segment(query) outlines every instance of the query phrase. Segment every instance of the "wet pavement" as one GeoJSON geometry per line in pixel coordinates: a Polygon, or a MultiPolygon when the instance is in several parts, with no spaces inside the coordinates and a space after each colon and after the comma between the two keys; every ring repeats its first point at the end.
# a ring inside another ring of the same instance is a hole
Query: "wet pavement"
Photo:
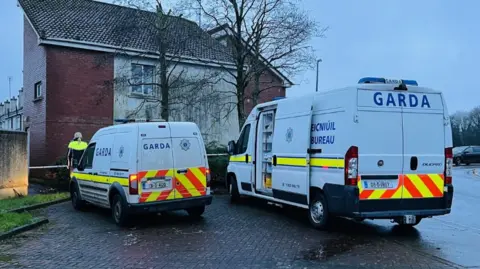
{"type": "Polygon", "coordinates": [[[430,219],[424,219],[416,228],[415,235],[403,236],[397,236],[392,233],[392,229],[396,226],[388,221],[366,221],[373,233],[394,241],[407,247],[438,258],[449,261],[462,266],[470,268],[480,268],[480,176],[472,174],[472,168],[480,169],[480,166],[465,166],[455,167],[453,176],[454,192],[453,205],[452,212],[447,215],[434,217],[430,219]]]}
{"type": "Polygon", "coordinates": [[[247,199],[239,204],[230,204],[226,195],[217,195],[201,220],[191,220],[182,211],[155,217],[147,216],[138,219],[134,228],[122,229],[113,225],[108,211],[92,208],[85,212],[75,212],[69,203],[58,204],[47,209],[51,223],[46,226],[5,241],[0,242],[0,268],[28,267],[33,268],[216,268],[392,268],[480,268],[480,226],[477,206],[480,202],[480,177],[469,173],[472,167],[460,167],[454,169],[454,180],[455,190],[452,214],[445,216],[425,219],[414,229],[405,230],[387,221],[367,221],[360,223],[344,219],[337,220],[331,231],[323,232],[311,229],[304,211],[288,208],[280,209],[252,199],[247,199]]]}

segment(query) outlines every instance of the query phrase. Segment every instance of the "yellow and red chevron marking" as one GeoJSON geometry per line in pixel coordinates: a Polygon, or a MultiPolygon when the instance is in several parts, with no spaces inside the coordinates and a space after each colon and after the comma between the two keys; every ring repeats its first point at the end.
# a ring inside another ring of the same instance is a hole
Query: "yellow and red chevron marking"
{"type": "Polygon", "coordinates": [[[200,167],[198,168],[188,168],[187,173],[183,174],[177,173],[175,177],[176,185],[175,183],[176,189],[176,194],[175,198],[186,198],[206,195],[206,171],[205,167],[200,167]]]}
{"type": "Polygon", "coordinates": [[[141,189],[141,184],[139,184],[140,194],[139,202],[141,203],[157,201],[177,199],[200,196],[206,195],[206,167],[198,167],[196,168],[188,168],[186,174],[176,173],[174,169],[145,171],[138,173],[138,180],[140,181],[144,178],[167,176],[172,177],[172,189],[159,192],[143,192],[141,189]]]}
{"type": "Polygon", "coordinates": [[[444,185],[444,174],[406,174],[403,179],[403,193],[402,198],[406,199],[409,198],[426,198],[443,197],[444,185]]]}
{"type": "Polygon", "coordinates": [[[369,190],[363,189],[363,185],[359,176],[357,186],[359,189],[360,200],[396,199],[428,198],[443,197],[444,178],[443,174],[407,174],[405,175],[399,175],[398,184],[395,189],[383,189],[369,190]]]}

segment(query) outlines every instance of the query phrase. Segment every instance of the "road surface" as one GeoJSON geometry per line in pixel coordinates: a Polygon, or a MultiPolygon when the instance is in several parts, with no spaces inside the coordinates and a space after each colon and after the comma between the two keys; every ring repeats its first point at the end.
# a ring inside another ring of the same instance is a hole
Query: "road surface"
{"type": "Polygon", "coordinates": [[[453,268],[480,268],[480,228],[478,215],[480,200],[480,177],[468,173],[471,167],[459,167],[454,170],[455,191],[453,205],[453,211],[450,215],[423,220],[414,230],[406,231],[387,221],[367,221],[360,223],[342,219],[337,221],[334,228],[327,232],[316,231],[310,227],[304,211],[277,208],[249,198],[240,204],[230,204],[227,195],[215,195],[213,204],[208,207],[203,219],[195,221],[182,212],[154,217],[150,216],[138,219],[134,228],[120,229],[113,224],[108,211],[92,208],[85,212],[75,212],[69,203],[59,204],[46,209],[51,222],[47,226],[23,234],[12,239],[0,242],[0,268],[210,268],[366,268],[430,268],[434,269],[453,268]]]}
{"type": "Polygon", "coordinates": [[[453,177],[454,191],[453,206],[451,214],[424,220],[416,228],[417,232],[416,236],[397,237],[391,235],[391,225],[383,221],[374,221],[368,223],[375,228],[375,234],[383,235],[411,248],[469,268],[480,268],[480,176],[472,174],[472,168],[476,168],[480,170],[480,166],[461,166],[454,168],[453,177]]]}

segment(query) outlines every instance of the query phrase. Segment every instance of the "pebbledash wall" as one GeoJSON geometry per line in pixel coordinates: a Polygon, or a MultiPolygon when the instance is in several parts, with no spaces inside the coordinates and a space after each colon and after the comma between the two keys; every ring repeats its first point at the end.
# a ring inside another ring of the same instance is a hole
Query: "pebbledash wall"
{"type": "Polygon", "coordinates": [[[27,145],[28,137],[26,132],[8,131],[0,131],[0,199],[4,199],[10,197],[14,197],[20,195],[26,195],[28,192],[28,154],[27,145]]]}
{"type": "MultiPolygon", "coordinates": [[[[199,127],[206,143],[213,141],[226,145],[230,139],[235,139],[238,134],[238,118],[234,104],[236,97],[232,92],[236,90],[231,84],[224,81],[230,76],[220,68],[210,66],[178,63],[171,73],[172,81],[177,80],[174,76],[180,76],[180,79],[187,81],[179,84],[184,86],[173,89],[170,95],[171,106],[170,121],[188,121],[195,122],[199,127]],[[210,81],[204,85],[198,85],[204,79],[210,81]]],[[[160,100],[158,90],[156,94],[147,96],[133,93],[130,85],[125,82],[132,78],[132,64],[151,66],[158,68],[156,59],[121,56],[115,56],[114,64],[115,68],[115,82],[114,99],[114,118],[125,118],[133,113],[140,118],[146,118],[148,109],[148,115],[153,118],[161,118],[160,100]]]]}

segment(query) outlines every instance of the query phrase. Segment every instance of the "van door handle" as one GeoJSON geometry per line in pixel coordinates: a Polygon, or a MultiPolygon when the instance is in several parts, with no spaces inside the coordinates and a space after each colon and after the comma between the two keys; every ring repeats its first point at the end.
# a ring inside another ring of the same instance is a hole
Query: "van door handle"
{"type": "Polygon", "coordinates": [[[187,173],[187,169],[183,169],[181,170],[177,170],[177,173],[182,174],[183,174],[187,173]]]}
{"type": "Polygon", "coordinates": [[[247,153],[245,156],[245,162],[248,163],[248,159],[249,155],[247,153]]]}
{"type": "Polygon", "coordinates": [[[410,168],[413,172],[414,171],[417,169],[418,165],[418,158],[416,156],[412,156],[410,162],[410,168]]]}
{"type": "Polygon", "coordinates": [[[277,164],[277,156],[275,155],[273,155],[272,159],[272,163],[275,167],[277,164]]]}

